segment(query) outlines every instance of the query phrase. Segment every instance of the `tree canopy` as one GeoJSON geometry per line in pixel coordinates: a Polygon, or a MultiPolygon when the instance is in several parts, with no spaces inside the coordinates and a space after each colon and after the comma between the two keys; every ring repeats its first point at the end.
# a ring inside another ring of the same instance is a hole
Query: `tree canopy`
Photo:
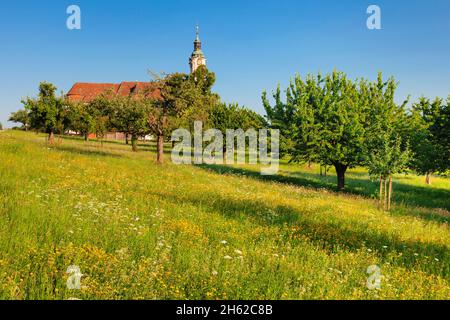
{"type": "Polygon", "coordinates": [[[28,98],[22,102],[29,113],[30,124],[34,128],[42,128],[45,132],[49,134],[49,142],[53,143],[54,132],[58,132],[63,133],[65,124],[66,116],[65,118],[66,105],[63,97],[56,97],[56,88],[53,84],[46,82],[41,82],[39,86],[39,91],[38,98],[28,98]]]}
{"type": "Polygon", "coordinates": [[[334,166],[337,174],[337,187],[342,190],[345,186],[345,173],[348,168],[368,165],[371,159],[375,159],[375,151],[383,148],[395,142],[400,141],[401,152],[405,151],[405,144],[395,135],[391,131],[398,125],[396,119],[404,113],[404,106],[398,106],[394,101],[394,96],[396,85],[394,79],[383,80],[380,72],[376,81],[372,82],[363,79],[351,80],[342,72],[335,71],[326,75],[308,75],[304,80],[298,75],[292,80],[285,91],[286,95],[284,102],[281,96],[281,90],[279,86],[273,96],[275,101],[273,107],[269,102],[265,93],[263,93],[263,102],[269,120],[272,126],[280,129],[284,140],[284,151],[291,156],[291,161],[298,162],[317,162],[323,165],[334,166]]]}
{"type": "Polygon", "coordinates": [[[445,103],[443,99],[437,98],[432,101],[422,96],[417,103],[413,104],[412,111],[409,119],[411,144],[414,155],[410,164],[411,168],[418,173],[427,175],[427,183],[430,183],[430,175],[433,173],[446,173],[450,168],[450,95],[445,103]]]}
{"type": "Polygon", "coordinates": [[[21,109],[16,112],[11,113],[10,117],[9,117],[8,121],[15,123],[19,123],[22,124],[23,129],[27,131],[30,125],[30,123],[29,112],[25,109],[21,109]]]}

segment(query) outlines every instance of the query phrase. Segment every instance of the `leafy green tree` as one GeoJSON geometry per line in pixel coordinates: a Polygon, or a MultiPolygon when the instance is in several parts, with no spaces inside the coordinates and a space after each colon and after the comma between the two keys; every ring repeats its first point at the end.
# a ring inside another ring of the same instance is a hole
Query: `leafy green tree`
{"type": "Polygon", "coordinates": [[[220,97],[216,94],[212,92],[212,87],[215,82],[215,74],[202,65],[193,73],[189,75],[188,82],[184,88],[182,96],[188,101],[188,105],[181,112],[177,113],[175,117],[172,117],[170,122],[173,129],[183,127],[188,128],[193,135],[195,121],[201,121],[206,127],[208,124],[208,120],[212,111],[220,100],[220,97]]]}
{"type": "MultiPolygon", "coordinates": [[[[174,128],[183,124],[188,125],[192,131],[194,120],[206,120],[209,113],[218,96],[211,92],[215,79],[215,75],[207,70],[206,67],[199,67],[196,72],[190,75],[179,73],[170,74],[163,77],[156,77],[155,82],[160,94],[160,99],[146,99],[150,111],[148,114],[148,123],[151,133],[155,135],[157,139],[157,164],[163,164],[164,142],[174,128]]],[[[145,93],[143,97],[148,97],[145,93]]]]}
{"type": "Polygon", "coordinates": [[[8,121],[16,123],[21,123],[24,130],[27,131],[30,125],[29,113],[26,109],[22,109],[12,113],[11,114],[8,120],[8,121]]]}
{"type": "MultiPolygon", "coordinates": [[[[280,154],[283,156],[292,155],[294,151],[293,132],[294,128],[292,122],[295,110],[294,105],[291,99],[291,91],[287,93],[288,99],[287,97],[288,103],[282,102],[280,85],[278,86],[276,91],[272,95],[275,102],[273,106],[271,104],[267,96],[267,92],[265,90],[262,95],[262,100],[264,108],[266,112],[266,117],[269,123],[269,128],[280,130],[280,154]]],[[[291,87],[293,84],[291,81],[291,87]]]]}
{"type": "MultiPolygon", "coordinates": [[[[106,120],[104,115],[100,115],[101,119],[106,123],[110,120],[111,127],[130,136],[131,138],[132,150],[137,153],[138,149],[138,138],[147,134],[150,132],[150,128],[148,124],[148,116],[150,113],[150,107],[151,107],[142,95],[128,96],[114,95],[116,96],[105,99],[105,104],[108,103],[109,116],[109,120],[106,120]]],[[[98,124],[97,120],[97,128],[104,128],[110,126],[103,123],[98,124]]]]}
{"type": "Polygon", "coordinates": [[[285,131],[293,143],[292,152],[292,161],[298,162],[305,161],[309,162],[316,161],[324,165],[334,166],[337,174],[337,186],[340,191],[345,188],[345,174],[347,169],[364,163],[364,155],[363,151],[365,132],[366,105],[360,103],[358,87],[356,83],[348,79],[344,73],[335,71],[323,77],[319,73],[318,77],[308,76],[305,82],[297,75],[286,92],[287,96],[285,106],[266,107],[266,110],[290,110],[279,112],[283,114],[290,114],[279,120],[284,122],[285,131]]]}
{"type": "Polygon", "coordinates": [[[326,140],[324,140],[325,128],[323,125],[325,120],[324,109],[324,100],[320,91],[322,88],[320,87],[323,80],[322,75],[318,74],[316,78],[309,74],[304,82],[301,80],[300,76],[296,76],[295,80],[290,82],[290,85],[286,92],[287,98],[287,102],[294,111],[294,113],[291,120],[293,124],[291,128],[292,139],[294,143],[291,161],[298,162],[306,162],[310,167],[312,162],[318,162],[321,166],[321,172],[324,166],[326,176],[328,163],[320,155],[318,151],[325,146],[326,140]]]}
{"type": "Polygon", "coordinates": [[[37,99],[28,98],[22,102],[29,113],[31,127],[38,129],[43,129],[48,135],[48,142],[53,145],[54,141],[54,135],[58,130],[63,134],[64,126],[64,122],[66,109],[66,105],[62,97],[57,97],[55,93],[57,88],[53,84],[45,82],[41,82],[39,88],[39,94],[37,99]]]}
{"type": "MultiPolygon", "coordinates": [[[[387,142],[380,138],[386,132],[397,132],[401,126],[395,119],[405,117],[404,106],[397,106],[394,101],[396,86],[394,79],[383,80],[380,72],[377,81],[369,82],[363,79],[352,81],[342,72],[335,71],[324,76],[320,74],[316,76],[309,75],[303,80],[298,74],[290,83],[286,91],[286,101],[282,102],[280,87],[274,96],[276,105],[271,106],[263,95],[263,101],[268,117],[283,133],[289,144],[288,152],[293,162],[316,162],[324,166],[334,166],[337,174],[337,189],[342,190],[345,186],[345,174],[348,168],[367,164],[369,153],[373,157],[382,155],[375,152],[377,148],[388,146],[392,149],[394,145],[392,141],[387,142]]],[[[400,139],[402,153],[405,149],[406,142],[400,139]]]]}
{"type": "Polygon", "coordinates": [[[147,114],[148,119],[147,119],[150,130],[156,137],[157,141],[157,164],[163,164],[164,146],[165,137],[167,137],[172,129],[171,122],[178,115],[187,109],[189,99],[185,97],[186,85],[189,79],[188,75],[179,73],[174,74],[168,75],[163,78],[157,80],[158,89],[161,95],[161,99],[147,101],[152,111],[147,114]]]}
{"type": "Polygon", "coordinates": [[[406,171],[410,156],[409,145],[404,133],[404,123],[406,123],[406,116],[405,107],[408,101],[406,101],[401,105],[397,105],[394,100],[394,96],[397,85],[393,78],[384,81],[380,72],[376,82],[368,82],[361,79],[359,88],[360,96],[359,100],[361,104],[368,106],[366,115],[364,152],[366,156],[365,164],[371,177],[375,177],[380,179],[380,206],[388,210],[390,209],[392,193],[392,175],[406,171]]]}
{"type": "Polygon", "coordinates": [[[266,121],[262,116],[251,110],[245,107],[242,107],[235,103],[233,104],[217,103],[210,112],[209,119],[209,126],[221,131],[223,135],[223,152],[226,157],[226,143],[225,139],[227,130],[234,130],[241,129],[245,131],[252,128],[256,130],[266,127],[266,121]]]}
{"type": "Polygon", "coordinates": [[[83,135],[85,140],[88,141],[90,132],[91,134],[94,130],[95,124],[95,119],[88,107],[85,103],[73,102],[69,104],[69,109],[67,115],[69,122],[69,128],[74,131],[83,135]]]}
{"type": "Polygon", "coordinates": [[[447,98],[446,104],[442,105],[439,113],[439,117],[436,120],[435,124],[431,129],[434,133],[435,137],[442,147],[443,153],[442,157],[443,159],[441,167],[439,171],[443,173],[447,173],[450,169],[450,93],[447,98]]]}
{"type": "Polygon", "coordinates": [[[227,129],[237,129],[242,127],[239,106],[235,104],[218,103],[211,111],[209,118],[210,125],[211,127],[220,130],[224,135],[227,129]]]}
{"type": "Polygon", "coordinates": [[[96,137],[100,140],[103,146],[103,139],[107,132],[113,130],[112,118],[115,114],[115,106],[119,103],[112,91],[106,91],[92,100],[86,103],[80,102],[70,102],[67,114],[68,122],[68,126],[70,129],[80,133],[85,137],[85,141],[88,141],[90,133],[95,133],[96,137]]]}
{"type": "Polygon", "coordinates": [[[411,130],[410,133],[412,150],[414,154],[411,164],[411,168],[415,170],[417,173],[426,175],[426,183],[431,185],[431,175],[434,173],[440,173],[444,174],[450,167],[450,128],[450,96],[445,104],[442,99],[438,98],[431,102],[428,98],[421,97],[417,103],[413,104],[412,111],[409,120],[411,130]]]}
{"type": "Polygon", "coordinates": [[[380,206],[390,211],[392,192],[393,192],[392,177],[395,174],[407,171],[410,154],[409,148],[403,148],[400,136],[391,131],[392,132],[380,132],[378,136],[379,145],[375,148],[372,148],[368,153],[366,164],[369,174],[373,177],[380,177],[380,183],[379,196],[380,206]],[[389,190],[388,187],[388,179],[389,181],[389,190]]]}
{"type": "Polygon", "coordinates": [[[215,83],[216,79],[215,73],[211,72],[203,65],[202,65],[198,67],[194,73],[190,74],[189,78],[195,85],[195,86],[204,97],[208,97],[207,96],[212,94],[212,88],[215,83]]]}
{"type": "Polygon", "coordinates": [[[111,130],[113,126],[112,127],[111,115],[114,114],[112,109],[111,98],[111,94],[107,92],[97,97],[86,105],[87,112],[90,116],[92,120],[92,130],[96,135],[97,139],[100,139],[102,146],[105,134],[111,130]]]}
{"type": "Polygon", "coordinates": [[[310,93],[310,103],[313,107],[315,115],[314,120],[310,125],[314,130],[310,131],[310,136],[315,130],[318,134],[319,139],[309,137],[308,141],[312,141],[312,145],[317,147],[315,153],[312,149],[312,158],[317,155],[320,163],[334,166],[337,174],[338,182],[338,189],[344,189],[345,185],[345,174],[348,168],[354,167],[362,164],[364,160],[364,155],[362,151],[364,143],[364,138],[365,106],[358,101],[359,96],[356,84],[347,78],[345,74],[334,71],[332,75],[327,75],[323,80],[318,76],[318,87],[308,86],[310,93]]]}

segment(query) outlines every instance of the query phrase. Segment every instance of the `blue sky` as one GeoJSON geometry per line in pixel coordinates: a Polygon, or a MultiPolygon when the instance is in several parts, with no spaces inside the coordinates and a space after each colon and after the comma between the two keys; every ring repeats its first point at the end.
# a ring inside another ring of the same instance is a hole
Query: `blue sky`
{"type": "Polygon", "coordinates": [[[52,82],[66,93],[74,82],[111,82],[148,80],[147,70],[171,72],[188,72],[188,58],[192,51],[196,22],[200,25],[204,51],[207,57],[209,69],[216,73],[217,81],[214,89],[227,102],[237,102],[262,113],[261,94],[263,90],[272,91],[280,82],[283,87],[295,73],[328,72],[336,68],[345,72],[352,78],[363,77],[374,79],[379,69],[387,76],[393,75],[399,82],[397,101],[401,101],[410,93],[414,98],[421,95],[446,97],[450,92],[450,0],[414,1],[410,0],[382,1],[347,0],[339,1],[237,0],[193,1],[132,0],[126,1],[86,0],[76,1],[54,0],[28,1],[1,1],[0,8],[0,122],[5,124],[9,114],[21,107],[21,97],[36,95],[39,82],[44,80],[52,82]],[[66,8],[73,3],[80,6],[82,14],[82,30],[71,30],[66,29],[66,8]],[[382,30],[368,30],[366,26],[367,8],[371,4],[379,5],[382,13],[382,30]]]}

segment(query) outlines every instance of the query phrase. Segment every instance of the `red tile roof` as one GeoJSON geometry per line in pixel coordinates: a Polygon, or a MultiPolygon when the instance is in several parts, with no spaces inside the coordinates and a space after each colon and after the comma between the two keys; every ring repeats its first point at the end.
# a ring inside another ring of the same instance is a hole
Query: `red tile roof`
{"type": "Polygon", "coordinates": [[[148,90],[148,96],[156,99],[160,99],[161,97],[159,90],[156,87],[154,83],[150,82],[121,82],[120,84],[106,83],[75,83],[74,85],[68,93],[67,96],[70,101],[88,102],[93,100],[98,96],[106,92],[111,91],[112,93],[119,94],[123,96],[134,95],[144,90],[148,90]]]}

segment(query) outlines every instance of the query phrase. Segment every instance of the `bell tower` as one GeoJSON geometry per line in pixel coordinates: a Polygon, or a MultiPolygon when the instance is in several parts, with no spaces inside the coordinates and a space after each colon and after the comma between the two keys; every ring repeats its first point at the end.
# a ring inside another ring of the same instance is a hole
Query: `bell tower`
{"type": "Polygon", "coordinates": [[[199,37],[199,28],[197,25],[196,30],[196,38],[194,42],[194,50],[189,60],[190,68],[191,73],[194,73],[197,69],[198,67],[202,65],[206,66],[206,59],[202,51],[202,45],[201,41],[199,37]]]}

